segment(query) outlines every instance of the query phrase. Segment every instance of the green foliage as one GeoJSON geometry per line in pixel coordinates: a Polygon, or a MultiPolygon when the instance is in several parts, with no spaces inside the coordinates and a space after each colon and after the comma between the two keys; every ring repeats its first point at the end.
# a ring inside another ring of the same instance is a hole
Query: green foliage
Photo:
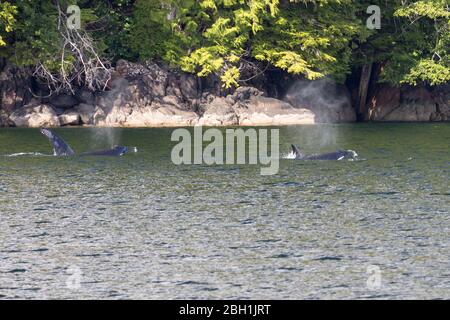
{"type": "Polygon", "coordinates": [[[130,28],[129,45],[132,51],[136,53],[142,60],[153,59],[161,59],[173,66],[179,65],[183,56],[194,46],[200,46],[201,36],[198,31],[205,18],[209,18],[200,9],[198,2],[193,0],[160,1],[154,0],[137,0],[135,5],[134,12],[130,28]]]}
{"type": "Polygon", "coordinates": [[[55,61],[53,53],[60,51],[60,43],[57,30],[58,20],[57,8],[49,1],[41,1],[37,3],[33,1],[19,0],[15,3],[19,9],[15,31],[15,40],[10,49],[11,58],[17,65],[34,65],[39,61],[53,69],[58,67],[59,62],[55,61]]]}
{"type": "Polygon", "coordinates": [[[58,31],[57,2],[63,8],[70,4],[78,4],[82,10],[82,28],[93,38],[97,51],[102,57],[114,60],[121,58],[132,60],[162,60],[172,66],[202,76],[216,74],[221,78],[224,88],[235,87],[245,82],[244,78],[248,78],[264,71],[266,66],[282,69],[289,73],[301,75],[308,79],[317,79],[328,75],[343,83],[352,69],[368,63],[378,62],[382,65],[381,80],[395,84],[407,83],[414,85],[425,83],[436,85],[449,82],[450,54],[450,16],[448,0],[411,1],[407,0],[221,0],[123,0],[95,1],[44,0],[40,1],[24,0],[0,1],[0,54],[21,65],[35,65],[42,62],[50,70],[58,70],[61,66],[71,68],[71,55],[67,54],[67,62],[56,59],[62,49],[61,36],[58,31]],[[368,5],[380,5],[382,14],[382,30],[370,30],[366,28],[367,10],[368,5]]]}
{"type": "Polygon", "coordinates": [[[395,12],[395,16],[404,17],[409,17],[415,19],[422,17],[426,17],[435,20],[433,19],[445,18],[450,19],[450,11],[448,11],[448,2],[445,0],[428,0],[426,1],[417,1],[413,2],[406,6],[400,8],[395,12]]]}
{"type": "Polygon", "coordinates": [[[418,81],[419,81],[433,85],[437,85],[445,83],[450,81],[450,68],[436,62],[432,60],[421,59],[417,64],[411,68],[409,72],[402,81],[402,83],[407,83],[413,85],[417,85],[418,81]]]}
{"type": "Polygon", "coordinates": [[[0,4],[0,47],[6,45],[6,43],[4,39],[5,34],[11,32],[16,21],[15,16],[17,12],[17,7],[12,5],[12,4],[7,1],[1,1],[0,4]]]}
{"type": "Polygon", "coordinates": [[[449,81],[448,76],[450,69],[450,14],[448,0],[405,1],[397,0],[388,2],[370,0],[365,2],[361,5],[377,4],[381,7],[383,16],[381,30],[372,31],[364,41],[359,41],[357,49],[353,51],[353,64],[359,65],[371,62],[380,62],[383,66],[381,74],[381,81],[388,82],[395,85],[404,84],[418,85],[420,83],[425,83],[433,85],[438,85],[449,81]]]}
{"type": "Polygon", "coordinates": [[[238,85],[237,79],[238,81],[239,77],[239,74],[240,76],[239,70],[237,67],[233,66],[225,71],[222,75],[221,78],[222,84],[223,82],[224,87],[228,88],[233,86],[237,87],[238,85]]]}
{"type": "Polygon", "coordinates": [[[351,51],[349,44],[353,38],[358,36],[362,31],[363,27],[355,17],[354,10],[350,5],[350,1],[309,1],[298,3],[292,1],[280,7],[278,16],[257,36],[254,45],[255,59],[268,62],[291,73],[304,75],[308,79],[313,80],[329,74],[338,80],[343,81],[350,70],[349,62],[351,51]],[[266,39],[271,39],[267,43],[266,39]]]}
{"type": "Polygon", "coordinates": [[[347,45],[353,37],[360,33],[362,28],[353,14],[350,1],[323,1],[281,2],[277,0],[242,1],[236,0],[227,1],[200,1],[200,7],[204,10],[203,14],[209,17],[200,31],[204,30],[202,47],[196,48],[181,59],[181,67],[186,71],[195,72],[201,77],[215,72],[228,80],[223,82],[225,87],[236,86],[240,80],[240,74],[248,68],[248,61],[258,61],[269,64],[295,74],[301,74],[310,79],[316,79],[329,74],[342,81],[350,70],[349,63],[351,50],[347,45]]]}
{"type": "Polygon", "coordinates": [[[421,47],[414,49],[410,49],[409,55],[412,62],[409,70],[399,82],[413,85],[417,85],[419,81],[433,85],[438,85],[450,81],[450,13],[448,0],[428,0],[426,1],[416,1],[399,8],[395,11],[394,16],[408,20],[413,29],[409,34],[415,34],[417,38],[422,40],[421,47]]]}
{"type": "MultiPolygon", "coordinates": [[[[20,66],[34,65],[41,63],[47,68],[52,71],[60,70],[62,65],[66,68],[70,69],[73,60],[70,52],[66,52],[67,56],[65,61],[61,61],[57,58],[63,49],[61,36],[58,29],[64,21],[59,21],[58,9],[54,2],[49,0],[45,1],[18,0],[14,1],[18,9],[14,33],[14,42],[3,51],[0,54],[7,57],[20,66]]],[[[98,17],[91,8],[85,7],[81,12],[82,28],[94,21],[98,20],[98,17]]],[[[73,3],[73,1],[58,1],[64,12],[68,5],[73,3]]],[[[95,42],[100,50],[102,45],[101,41],[95,42]]],[[[83,7],[83,1],[78,1],[78,6],[83,7]]]]}
{"type": "Polygon", "coordinates": [[[137,58],[136,52],[131,49],[129,45],[129,39],[132,29],[132,19],[134,7],[134,0],[110,0],[108,1],[96,1],[94,6],[90,8],[86,5],[80,5],[82,9],[82,19],[85,24],[85,29],[91,33],[96,40],[98,45],[107,57],[113,60],[124,58],[129,60],[133,60],[137,58]],[[92,12],[92,17],[97,17],[86,22],[86,8],[92,12]]]}

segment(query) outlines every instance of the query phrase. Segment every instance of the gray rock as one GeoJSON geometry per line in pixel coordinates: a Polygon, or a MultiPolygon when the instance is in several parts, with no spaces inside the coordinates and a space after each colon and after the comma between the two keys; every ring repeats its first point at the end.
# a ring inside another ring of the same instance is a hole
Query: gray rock
{"type": "Polygon", "coordinates": [[[79,102],[80,103],[94,105],[95,103],[95,97],[94,93],[86,89],[80,89],[82,90],[77,90],[75,97],[79,102]]]}
{"type": "Polygon", "coordinates": [[[95,110],[92,116],[92,124],[99,126],[124,127],[153,127],[176,126],[186,126],[195,125],[198,120],[198,115],[193,111],[188,110],[182,103],[179,97],[171,95],[160,97],[153,96],[152,88],[148,87],[148,83],[138,79],[130,81],[126,81],[121,85],[110,91],[99,96],[95,110]]]}
{"type": "Polygon", "coordinates": [[[103,127],[162,127],[191,126],[197,124],[198,116],[195,112],[183,110],[171,105],[162,105],[155,101],[151,106],[145,106],[141,107],[126,105],[122,107],[118,106],[113,106],[113,108],[107,112],[100,108],[97,109],[93,117],[93,121],[95,125],[103,127]]]}
{"type": "Polygon", "coordinates": [[[61,126],[74,125],[79,125],[80,123],[80,114],[74,111],[68,111],[58,117],[59,121],[61,126]]]}
{"type": "Polygon", "coordinates": [[[0,108],[6,112],[9,113],[30,103],[32,99],[32,95],[30,91],[31,85],[31,73],[29,69],[25,68],[20,68],[12,64],[8,63],[0,73],[0,108]]]}
{"type": "Polygon", "coordinates": [[[60,126],[60,122],[56,113],[51,106],[44,104],[38,105],[27,105],[17,110],[10,115],[9,119],[13,122],[15,126],[20,127],[56,127],[60,126]]]}
{"type": "Polygon", "coordinates": [[[446,121],[450,120],[450,84],[446,84],[448,85],[444,85],[437,87],[433,90],[433,94],[434,100],[436,104],[436,114],[432,120],[433,121],[446,121]]]}
{"type": "Polygon", "coordinates": [[[275,125],[284,125],[311,124],[315,123],[315,115],[310,111],[303,108],[295,108],[287,102],[272,98],[264,97],[261,91],[251,88],[245,87],[234,94],[226,97],[228,98],[218,97],[200,106],[205,111],[197,124],[207,126],[229,126],[240,125],[244,126],[275,125]]]}
{"type": "Polygon", "coordinates": [[[422,87],[412,88],[406,87],[400,88],[396,88],[386,85],[382,85],[371,100],[371,104],[369,110],[369,119],[374,121],[391,122],[418,122],[441,121],[442,117],[441,115],[437,113],[436,104],[432,95],[427,89],[422,87]]]}
{"type": "Polygon", "coordinates": [[[58,116],[59,116],[65,113],[66,111],[65,109],[61,108],[59,108],[53,107],[54,110],[58,116]]]}
{"type": "Polygon", "coordinates": [[[119,60],[117,63],[116,70],[120,71],[120,75],[131,82],[138,80],[144,82],[145,85],[152,97],[162,97],[166,95],[166,91],[168,84],[169,71],[167,69],[160,66],[158,64],[152,63],[141,64],[133,63],[123,60],[119,60]]]}
{"type": "Polygon", "coordinates": [[[200,107],[205,111],[199,120],[198,124],[204,126],[231,126],[239,124],[239,120],[237,115],[234,109],[227,99],[222,97],[217,97],[209,103],[200,107]]]}
{"type": "Polygon", "coordinates": [[[275,125],[286,125],[309,124],[315,124],[315,116],[313,112],[305,108],[294,108],[291,104],[277,99],[260,96],[253,96],[245,103],[239,103],[235,105],[236,113],[239,119],[239,125],[248,126],[275,125]]]}
{"type": "Polygon", "coordinates": [[[441,121],[445,121],[445,120],[442,114],[438,112],[435,112],[431,115],[430,120],[430,121],[437,122],[441,121]]]}
{"type": "Polygon", "coordinates": [[[236,89],[236,91],[229,97],[232,99],[236,102],[239,101],[243,102],[241,101],[249,100],[251,97],[256,96],[263,96],[263,92],[255,88],[251,87],[247,87],[243,86],[245,87],[240,87],[236,89]]]}
{"type": "Polygon", "coordinates": [[[375,121],[383,121],[384,118],[391,113],[396,109],[400,107],[401,101],[401,92],[400,88],[392,87],[388,85],[380,85],[377,90],[373,97],[370,99],[368,115],[368,120],[375,121]]]}
{"type": "Polygon", "coordinates": [[[178,107],[182,107],[183,103],[180,98],[179,96],[171,95],[166,95],[168,96],[164,96],[160,101],[162,101],[163,104],[166,104],[178,107]]]}
{"type": "Polygon", "coordinates": [[[151,62],[143,64],[132,63],[124,60],[119,60],[116,66],[116,70],[119,76],[127,80],[131,83],[135,83],[139,82],[144,86],[150,101],[157,99],[161,99],[166,96],[176,96],[178,99],[183,100],[183,104],[182,108],[193,106],[193,100],[197,100],[201,94],[197,79],[194,75],[174,70],[170,70],[168,67],[151,62]]]}
{"type": "Polygon", "coordinates": [[[193,100],[198,98],[199,96],[200,90],[199,90],[197,78],[193,75],[184,73],[181,73],[179,77],[179,81],[178,85],[179,85],[182,96],[186,99],[193,100]]]}
{"type": "Polygon", "coordinates": [[[93,117],[96,109],[94,105],[82,103],[83,104],[80,104],[75,107],[75,111],[79,114],[80,118],[81,124],[84,124],[89,125],[93,123],[93,117]]]}
{"type": "Polygon", "coordinates": [[[77,99],[74,96],[66,94],[60,94],[50,99],[50,104],[52,104],[55,108],[68,109],[73,107],[79,103],[77,99]]]}
{"type": "Polygon", "coordinates": [[[397,108],[383,118],[382,121],[391,122],[426,122],[431,121],[432,115],[436,113],[436,109],[435,105],[431,104],[424,104],[421,102],[414,102],[412,103],[403,103],[397,108]]]}
{"type": "Polygon", "coordinates": [[[2,110],[0,108],[0,127],[5,127],[9,126],[9,118],[7,114],[2,110]]]}

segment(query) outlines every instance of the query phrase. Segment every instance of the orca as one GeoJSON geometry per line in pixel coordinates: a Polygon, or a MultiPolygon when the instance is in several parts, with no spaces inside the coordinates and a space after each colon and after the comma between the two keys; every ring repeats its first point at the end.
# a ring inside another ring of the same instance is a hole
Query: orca
{"type": "Polygon", "coordinates": [[[321,154],[308,155],[308,156],[304,155],[296,145],[292,144],[291,147],[296,160],[333,160],[337,161],[345,159],[354,159],[358,157],[358,155],[355,151],[351,150],[340,150],[333,152],[321,154]]]}
{"type": "MultiPolygon", "coordinates": [[[[53,147],[54,155],[57,156],[72,156],[76,155],[72,148],[61,138],[51,131],[51,130],[43,128],[40,132],[47,137],[51,143],[53,147]]],[[[106,150],[101,150],[89,152],[81,153],[80,156],[121,156],[128,152],[128,147],[122,146],[115,146],[114,148],[106,150]]]]}

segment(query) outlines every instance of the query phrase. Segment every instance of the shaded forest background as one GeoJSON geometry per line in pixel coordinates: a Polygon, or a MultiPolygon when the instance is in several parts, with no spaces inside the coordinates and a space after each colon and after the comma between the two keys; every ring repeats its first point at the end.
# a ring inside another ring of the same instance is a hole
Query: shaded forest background
{"type": "Polygon", "coordinates": [[[450,12],[448,0],[409,1],[405,0],[382,1],[326,0],[167,0],[160,1],[152,0],[69,1],[60,0],[0,0],[0,67],[10,63],[29,69],[39,81],[46,84],[51,92],[73,91],[75,87],[85,87],[91,90],[106,90],[115,63],[120,59],[136,62],[157,61],[174,68],[205,77],[213,75],[219,79],[222,89],[227,92],[243,85],[251,85],[263,75],[277,81],[281,75],[288,74],[311,80],[327,77],[357,89],[359,108],[364,109],[369,91],[375,84],[386,83],[392,86],[436,86],[448,83],[450,79],[450,12]],[[81,29],[68,28],[67,21],[73,14],[66,9],[74,3],[81,8],[81,29]],[[366,22],[374,17],[368,8],[375,5],[381,9],[381,29],[369,29],[366,22]]]}

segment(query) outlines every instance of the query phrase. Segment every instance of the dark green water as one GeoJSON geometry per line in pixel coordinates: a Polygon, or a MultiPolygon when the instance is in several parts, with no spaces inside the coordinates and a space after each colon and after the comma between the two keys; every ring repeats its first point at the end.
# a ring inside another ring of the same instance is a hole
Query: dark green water
{"type": "Polygon", "coordinates": [[[37,129],[0,129],[0,298],[203,298],[256,299],[273,298],[290,299],[313,298],[450,298],[450,124],[353,124],[280,128],[280,152],[287,153],[292,142],[302,145],[306,153],[331,151],[341,148],[357,150],[362,161],[316,162],[281,160],[279,175],[261,177],[259,166],[237,166],[175,165],[171,163],[171,129],[60,129],[56,131],[78,152],[109,146],[113,143],[137,147],[139,151],[120,158],[61,158],[38,155],[13,155],[19,153],[51,154],[51,146],[37,129]],[[374,267],[380,270],[377,285],[370,285],[370,272],[374,267]]]}

